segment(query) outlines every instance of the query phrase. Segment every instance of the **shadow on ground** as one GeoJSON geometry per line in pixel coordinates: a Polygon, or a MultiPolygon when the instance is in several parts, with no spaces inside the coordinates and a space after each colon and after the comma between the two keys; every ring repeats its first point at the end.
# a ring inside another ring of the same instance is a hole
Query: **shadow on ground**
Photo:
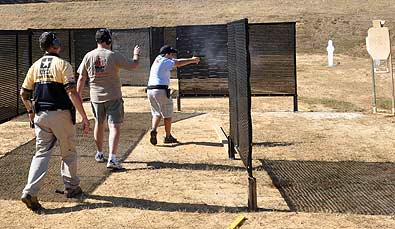
{"type": "Polygon", "coordinates": [[[222,147],[223,145],[222,143],[214,142],[177,142],[179,143],[167,144],[159,144],[155,146],[158,147],[170,147],[170,148],[179,146],[188,145],[196,145],[205,146],[218,147],[222,147]]]}
{"type": "Polygon", "coordinates": [[[296,144],[293,142],[259,142],[255,143],[252,143],[252,146],[263,147],[277,147],[290,146],[296,144]]]}
{"type": "MultiPolygon", "coordinates": [[[[0,159],[0,199],[20,199],[21,193],[26,183],[31,160],[35,152],[35,138],[33,140],[13,150],[0,159]]],[[[112,173],[106,167],[106,163],[98,163],[94,160],[94,156],[96,149],[92,131],[86,135],[82,135],[81,126],[77,124],[76,129],[76,137],[77,151],[79,155],[78,171],[81,181],[81,186],[85,193],[91,193],[112,173]]],[[[133,150],[150,128],[151,122],[151,113],[143,112],[145,113],[126,113],[124,122],[121,128],[121,136],[118,156],[122,162],[133,150]]],[[[82,201],[82,199],[67,199],[62,195],[55,193],[55,189],[63,189],[63,186],[60,175],[60,165],[61,159],[59,146],[56,146],[52,154],[47,173],[40,190],[39,199],[45,201],[55,201],[59,202],[78,201],[82,201]]],[[[200,115],[202,113],[175,113],[173,120],[176,122],[200,115]]],[[[104,149],[108,149],[108,132],[106,129],[104,149]]],[[[91,128],[95,122],[91,119],[91,128]]]]}
{"type": "MultiPolygon", "coordinates": [[[[88,200],[93,200],[106,201],[106,203],[81,203],[76,206],[70,207],[65,207],[53,209],[43,209],[42,214],[58,214],[81,211],[81,210],[102,208],[117,207],[131,208],[145,210],[159,211],[178,212],[201,213],[214,213],[231,212],[235,213],[240,212],[247,212],[249,208],[243,207],[230,207],[215,205],[200,204],[182,203],[172,203],[160,201],[156,201],[141,199],[122,197],[107,196],[93,195],[87,195],[85,199],[88,200]]],[[[288,210],[284,210],[266,209],[262,208],[257,211],[284,212],[289,212],[288,210]]]]}
{"type": "Polygon", "coordinates": [[[157,169],[178,169],[195,171],[198,170],[213,170],[232,171],[246,171],[246,168],[244,167],[233,166],[223,165],[207,164],[203,163],[194,164],[190,163],[171,163],[155,161],[151,162],[141,162],[137,161],[129,162],[125,161],[124,163],[139,164],[143,163],[147,165],[147,168],[142,168],[133,169],[131,170],[136,170],[157,169]]]}

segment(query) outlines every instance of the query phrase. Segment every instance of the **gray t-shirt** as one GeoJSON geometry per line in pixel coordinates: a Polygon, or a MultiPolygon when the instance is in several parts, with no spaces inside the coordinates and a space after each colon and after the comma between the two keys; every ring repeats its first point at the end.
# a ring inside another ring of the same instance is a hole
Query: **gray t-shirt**
{"type": "Polygon", "coordinates": [[[131,60],[129,60],[121,54],[104,48],[96,48],[85,55],[82,62],[79,67],[77,71],[81,75],[89,77],[90,87],[90,98],[92,102],[99,103],[117,99],[122,98],[121,87],[121,83],[119,73],[120,69],[132,70],[135,66],[131,60]]]}

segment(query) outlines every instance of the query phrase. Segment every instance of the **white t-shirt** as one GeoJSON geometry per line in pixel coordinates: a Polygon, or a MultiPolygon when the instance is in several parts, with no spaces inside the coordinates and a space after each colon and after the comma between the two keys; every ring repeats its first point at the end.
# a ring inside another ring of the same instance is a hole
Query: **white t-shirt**
{"type": "Polygon", "coordinates": [[[170,72],[173,68],[175,64],[175,60],[169,59],[160,55],[158,55],[153,63],[151,67],[149,80],[148,82],[148,86],[163,85],[169,85],[170,81],[170,72]]]}

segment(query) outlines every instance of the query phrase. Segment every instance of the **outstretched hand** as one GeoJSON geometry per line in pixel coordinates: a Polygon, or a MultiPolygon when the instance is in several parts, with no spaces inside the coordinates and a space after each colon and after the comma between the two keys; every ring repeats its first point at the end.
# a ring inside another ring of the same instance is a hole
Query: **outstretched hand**
{"type": "Polygon", "coordinates": [[[200,57],[195,57],[194,55],[191,59],[195,62],[194,63],[198,64],[200,61],[200,57]]]}

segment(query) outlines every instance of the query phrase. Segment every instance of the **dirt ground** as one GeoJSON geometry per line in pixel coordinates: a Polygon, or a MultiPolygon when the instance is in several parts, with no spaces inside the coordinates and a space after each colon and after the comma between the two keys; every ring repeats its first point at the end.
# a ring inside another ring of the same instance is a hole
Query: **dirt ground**
{"type": "MultiPolygon", "coordinates": [[[[182,113],[190,113],[192,117],[174,122],[173,131],[182,143],[172,147],[163,145],[160,137],[158,146],[149,145],[149,134],[146,134],[123,163],[127,171],[111,174],[83,203],[42,202],[43,206],[48,209],[47,214],[39,215],[30,212],[22,202],[13,200],[0,200],[0,225],[4,228],[115,228],[227,228],[237,216],[244,215],[247,219],[241,228],[395,228],[395,216],[326,213],[291,212],[285,201],[265,171],[253,171],[257,181],[258,203],[259,212],[250,212],[246,210],[248,194],[247,174],[240,160],[229,160],[217,129],[221,126],[227,133],[229,128],[228,98],[184,98],[182,102],[182,113]]],[[[380,114],[371,114],[371,82],[368,59],[351,57],[343,55],[335,57],[338,66],[330,68],[325,66],[326,60],[324,56],[306,54],[297,56],[298,75],[299,112],[293,112],[292,98],[252,97],[253,141],[253,163],[255,167],[260,166],[260,159],[281,160],[326,161],[395,162],[394,145],[395,139],[394,118],[384,104],[380,104],[380,114]]],[[[34,137],[25,117],[19,117],[1,125],[1,156],[34,137]]],[[[150,112],[143,88],[124,87],[125,112],[150,112]]],[[[389,76],[379,76],[378,81],[378,92],[383,101],[391,96],[389,76]]],[[[149,122],[133,119],[137,126],[149,127],[149,122]]],[[[159,136],[163,135],[164,130],[162,125],[159,129],[159,136]]],[[[89,103],[86,108],[91,118],[89,103]]]]}

